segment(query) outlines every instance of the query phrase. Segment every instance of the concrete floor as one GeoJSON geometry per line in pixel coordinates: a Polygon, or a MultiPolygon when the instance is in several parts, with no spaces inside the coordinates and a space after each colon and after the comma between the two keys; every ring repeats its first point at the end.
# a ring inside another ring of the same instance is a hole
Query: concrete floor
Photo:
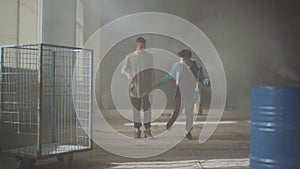
{"type": "MultiPolygon", "coordinates": [[[[175,164],[179,168],[206,168],[201,165],[204,160],[213,161],[213,159],[248,159],[249,155],[250,132],[249,113],[245,112],[225,111],[222,118],[222,121],[233,121],[236,123],[220,124],[209,140],[203,144],[198,144],[198,137],[202,127],[202,124],[195,124],[192,132],[194,140],[183,139],[180,143],[170,150],[166,152],[156,156],[148,158],[129,158],[118,156],[106,151],[94,143],[92,150],[78,153],[74,153],[74,158],[70,168],[75,169],[93,169],[116,168],[169,168],[174,168],[175,164]],[[200,165],[196,165],[197,161],[200,165]]],[[[103,113],[110,125],[118,131],[123,134],[131,137],[133,134],[133,127],[124,125],[129,121],[123,119],[115,110],[110,110],[103,113]]],[[[34,167],[34,169],[65,169],[57,163],[56,158],[50,158],[45,160],[39,160],[34,167]]],[[[8,155],[0,154],[0,169],[16,169],[17,163],[13,155],[8,155]]],[[[165,123],[168,119],[168,113],[165,113],[165,115],[156,120],[158,125],[152,125],[152,132],[155,137],[160,133],[165,130],[165,125],[159,125],[159,122],[165,123]]],[[[248,169],[250,166],[237,166],[233,167],[218,167],[216,168],[233,169],[248,169]]],[[[203,113],[205,114],[197,117],[197,122],[205,120],[206,112],[203,113]]],[[[97,120],[92,123],[97,124],[97,120]]],[[[122,144],[122,140],[120,140],[120,145],[122,144]]]]}

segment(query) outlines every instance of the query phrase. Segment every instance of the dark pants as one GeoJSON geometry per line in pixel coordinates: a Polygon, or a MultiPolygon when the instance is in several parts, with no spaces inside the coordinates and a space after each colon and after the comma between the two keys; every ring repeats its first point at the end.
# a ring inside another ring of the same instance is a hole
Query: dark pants
{"type": "Polygon", "coordinates": [[[144,111],[144,125],[146,129],[147,129],[151,127],[151,105],[149,100],[149,96],[146,96],[142,98],[137,98],[131,97],[131,103],[133,107],[133,112],[134,128],[140,128],[142,125],[141,115],[140,112],[142,107],[144,111]]]}

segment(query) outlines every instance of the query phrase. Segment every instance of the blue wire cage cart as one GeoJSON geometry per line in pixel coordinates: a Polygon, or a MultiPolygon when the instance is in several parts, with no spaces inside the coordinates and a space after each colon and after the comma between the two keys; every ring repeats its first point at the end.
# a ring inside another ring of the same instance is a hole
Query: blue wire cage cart
{"type": "Polygon", "coordinates": [[[36,44],[32,45],[22,45],[2,46],[0,49],[0,141],[0,151],[6,153],[12,153],[16,155],[18,162],[18,168],[30,168],[34,164],[36,160],[56,156],[59,162],[66,166],[70,165],[74,152],[90,150],[92,147],[91,135],[92,95],[93,54],[92,50],[46,44],[36,44]]]}

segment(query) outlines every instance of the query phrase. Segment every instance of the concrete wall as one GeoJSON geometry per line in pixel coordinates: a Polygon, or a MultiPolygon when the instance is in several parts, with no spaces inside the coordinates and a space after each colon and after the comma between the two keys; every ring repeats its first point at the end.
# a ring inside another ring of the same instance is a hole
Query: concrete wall
{"type": "Polygon", "coordinates": [[[29,0],[31,1],[25,0],[2,0],[0,8],[0,24],[1,22],[0,31],[0,45],[14,44],[21,43],[21,44],[36,43],[37,41],[37,19],[38,15],[37,10],[37,0],[29,0]]]}
{"type": "MultiPolygon", "coordinates": [[[[296,81],[299,80],[299,57],[300,49],[298,45],[300,41],[300,24],[299,19],[300,13],[298,9],[299,2],[295,0],[288,1],[274,0],[230,0],[226,1],[218,0],[141,0],[84,0],[83,3],[84,16],[81,20],[81,32],[84,32],[83,40],[85,41],[96,31],[102,26],[111,21],[120,17],[134,13],[141,12],[161,12],[173,14],[188,20],[194,24],[204,32],[211,40],[218,52],[224,65],[226,75],[228,84],[228,105],[234,105],[249,108],[250,102],[250,90],[252,86],[270,85],[281,86],[300,86],[296,81]]],[[[0,44],[33,43],[37,43],[37,0],[2,0],[0,8],[0,44]],[[18,1],[20,5],[18,9],[18,1]]],[[[79,35],[76,35],[77,16],[76,11],[76,0],[43,0],[43,42],[72,46],[76,45],[79,35]]],[[[113,51],[114,56],[108,56],[108,63],[113,63],[121,61],[126,52],[133,50],[132,41],[129,39],[122,42],[121,50],[113,51]],[[124,45],[127,40],[129,45],[124,45]]],[[[172,39],[166,40],[163,36],[150,39],[148,47],[154,47],[158,44],[175,53],[180,49],[172,39]]],[[[111,74],[107,73],[103,80],[106,83],[110,81],[111,74]]],[[[115,66],[108,66],[103,69],[108,72],[112,72],[115,66]]],[[[110,84],[105,84],[102,90],[106,91],[110,84]]]]}
{"type": "Polygon", "coordinates": [[[17,17],[17,0],[3,0],[1,1],[0,10],[0,24],[1,22],[0,31],[0,45],[7,44],[15,44],[17,41],[17,17]]]}
{"type": "MultiPolygon", "coordinates": [[[[42,30],[39,35],[38,28],[38,0],[2,0],[0,8],[0,44],[18,44],[16,43],[27,44],[37,43],[39,42],[72,46],[76,44],[76,19],[78,17],[76,14],[76,0],[41,0],[42,4],[41,13],[43,19],[41,23],[42,25],[42,30]],[[40,35],[42,37],[40,42],[38,39],[40,35]]],[[[81,37],[80,30],[77,36],[81,38],[77,40],[77,44],[82,43],[81,37]]],[[[80,7],[78,11],[83,10],[80,7]]],[[[82,27],[81,31],[82,33],[83,29],[82,27]]],[[[81,18],[81,23],[83,22],[81,18]]]]}
{"type": "Polygon", "coordinates": [[[38,22],[38,0],[29,0],[31,1],[25,0],[20,0],[20,16],[19,35],[19,42],[22,44],[32,44],[37,43],[37,39],[38,33],[37,34],[38,22]]]}
{"type": "MultiPolygon", "coordinates": [[[[85,7],[85,33],[84,39],[86,40],[97,30],[102,26],[111,21],[120,17],[134,13],[141,12],[161,12],[173,14],[188,20],[194,24],[205,33],[212,42],[219,54],[224,65],[228,86],[227,104],[236,108],[241,108],[246,111],[250,111],[250,97],[251,87],[268,85],[275,86],[299,86],[298,82],[300,70],[299,66],[300,62],[299,56],[300,50],[298,46],[300,39],[300,24],[299,19],[300,13],[298,9],[299,1],[263,0],[229,0],[225,1],[221,0],[141,0],[90,0],[84,1],[85,7]]],[[[133,50],[132,41],[128,40],[131,45],[122,45],[123,50],[114,51],[114,56],[107,56],[107,60],[118,62],[124,57],[124,52],[133,50]]],[[[106,72],[105,76],[101,80],[105,83],[110,81],[111,75],[109,72],[113,71],[114,67],[103,66],[98,72],[106,72]]],[[[161,38],[153,38],[147,47],[155,47],[155,44],[160,44],[161,38]]],[[[107,84],[96,86],[96,90],[105,91],[110,87],[107,84]],[[97,88],[103,87],[103,89],[97,89],[97,88]]],[[[172,39],[164,43],[164,48],[172,48],[172,39]]],[[[97,94],[101,95],[101,91],[97,94]]],[[[121,49],[117,47],[114,49],[121,49]]]]}
{"type": "Polygon", "coordinates": [[[76,1],[74,0],[43,0],[43,43],[57,44],[59,45],[74,46],[76,43],[76,1]]]}

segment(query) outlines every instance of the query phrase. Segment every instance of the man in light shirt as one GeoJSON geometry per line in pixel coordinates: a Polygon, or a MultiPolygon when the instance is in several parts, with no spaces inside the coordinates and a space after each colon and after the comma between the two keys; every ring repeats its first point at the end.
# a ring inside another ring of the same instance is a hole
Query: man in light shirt
{"type": "Polygon", "coordinates": [[[136,47],[135,51],[130,54],[126,56],[122,69],[122,73],[127,76],[130,84],[129,94],[130,96],[133,112],[133,116],[135,132],[134,133],[134,138],[141,138],[141,129],[142,124],[141,115],[141,108],[144,112],[144,118],[143,123],[145,128],[144,133],[144,138],[153,138],[151,131],[151,105],[149,99],[149,94],[154,87],[155,84],[154,71],[152,68],[153,66],[153,56],[145,50],[146,44],[146,40],[142,37],[138,37],[136,40],[136,47]]]}

